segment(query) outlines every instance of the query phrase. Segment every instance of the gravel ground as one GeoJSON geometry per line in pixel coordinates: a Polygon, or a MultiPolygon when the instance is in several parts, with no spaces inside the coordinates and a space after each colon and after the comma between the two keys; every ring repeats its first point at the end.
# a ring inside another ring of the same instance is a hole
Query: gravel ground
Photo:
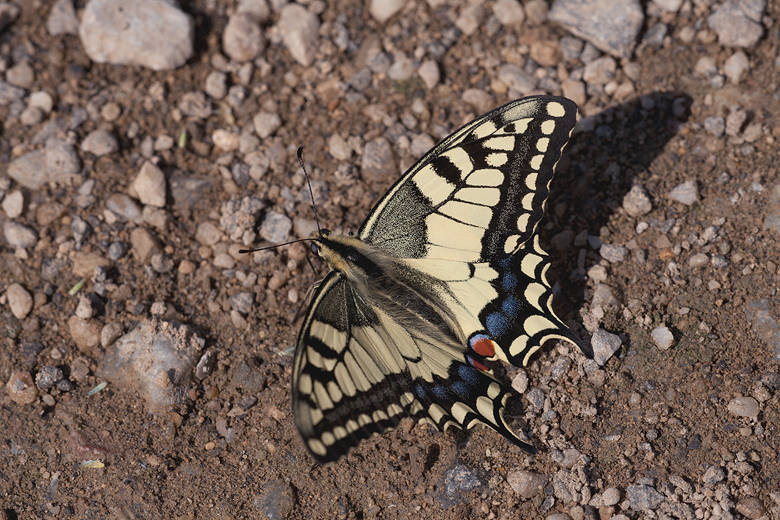
{"type": "Polygon", "coordinates": [[[613,0],[407,0],[377,1],[195,0],[179,6],[160,0],[0,1],[0,381],[0,518],[356,518],[780,519],[780,297],[780,178],[776,161],[780,126],[780,3],[776,0],[613,0]],[[302,144],[322,227],[354,232],[386,188],[425,151],[462,124],[507,101],[535,93],[565,95],[580,105],[580,121],[559,166],[539,235],[551,258],[557,312],[597,353],[588,361],[567,344],[549,343],[527,368],[506,367],[497,374],[524,394],[509,415],[541,451],[530,456],[488,428],[442,433],[407,420],[396,430],[366,442],[337,464],[323,469],[305,452],[290,411],[291,350],[301,322],[295,318],[312,283],[324,275],[324,266],[306,262],[306,243],[246,255],[238,250],[308,236],[316,225],[295,150],[302,144]]]}

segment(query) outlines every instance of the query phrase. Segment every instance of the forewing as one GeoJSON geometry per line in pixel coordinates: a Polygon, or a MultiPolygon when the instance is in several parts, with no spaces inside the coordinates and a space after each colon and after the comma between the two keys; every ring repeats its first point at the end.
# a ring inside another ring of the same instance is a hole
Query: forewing
{"type": "Polygon", "coordinates": [[[576,105],[565,97],[535,96],[515,101],[494,110],[465,126],[440,143],[419,160],[382,198],[365,221],[358,234],[359,238],[397,257],[481,262],[514,254],[532,237],[542,216],[555,166],[576,122],[576,105]]]}
{"type": "Polygon", "coordinates": [[[363,440],[394,427],[405,416],[431,423],[442,431],[451,426],[470,428],[480,422],[488,425],[516,444],[530,451],[535,451],[507,427],[503,414],[506,401],[515,392],[497,382],[487,373],[474,368],[467,360],[463,346],[444,343],[421,332],[401,325],[385,310],[373,304],[366,295],[360,294],[344,275],[333,271],[322,283],[310,309],[298,340],[293,377],[293,408],[297,426],[308,448],[317,461],[324,464],[336,461],[363,440]]]}

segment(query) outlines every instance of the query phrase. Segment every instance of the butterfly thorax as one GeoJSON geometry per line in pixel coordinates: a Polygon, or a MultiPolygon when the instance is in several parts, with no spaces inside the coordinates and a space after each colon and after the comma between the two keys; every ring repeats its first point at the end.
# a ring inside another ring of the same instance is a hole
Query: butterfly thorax
{"type": "Polygon", "coordinates": [[[417,330],[431,337],[461,345],[465,345],[466,337],[440,296],[447,288],[435,279],[408,266],[372,245],[352,236],[335,235],[324,229],[310,237],[313,242],[312,251],[326,262],[331,269],[342,274],[358,289],[357,293],[371,299],[372,305],[382,309],[409,329],[417,330]]]}

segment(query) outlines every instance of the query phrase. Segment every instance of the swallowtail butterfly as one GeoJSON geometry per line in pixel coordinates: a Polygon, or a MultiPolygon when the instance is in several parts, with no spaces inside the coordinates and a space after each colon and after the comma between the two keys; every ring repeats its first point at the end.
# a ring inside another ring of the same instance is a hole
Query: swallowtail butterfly
{"type": "Polygon", "coordinates": [[[508,103],[463,126],[424,155],[380,199],[355,236],[336,236],[324,228],[311,236],[312,249],[332,270],[318,286],[298,338],[293,371],[292,397],[296,425],[313,457],[323,465],[338,460],[363,440],[396,426],[404,416],[432,424],[442,431],[451,426],[466,429],[483,422],[523,449],[536,451],[509,428],[503,414],[508,399],[518,393],[496,380],[484,362],[500,360],[522,367],[544,342],[555,337],[576,344],[592,358],[591,348],[581,342],[551,310],[552,290],[545,276],[549,263],[536,235],[555,168],[576,121],[576,104],[562,97],[534,96],[508,103]]]}

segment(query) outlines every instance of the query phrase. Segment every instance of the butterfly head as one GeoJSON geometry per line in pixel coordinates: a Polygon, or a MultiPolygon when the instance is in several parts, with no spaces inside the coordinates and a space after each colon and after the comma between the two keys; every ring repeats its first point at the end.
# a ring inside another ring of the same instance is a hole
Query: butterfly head
{"type": "Polygon", "coordinates": [[[349,275],[357,275],[356,270],[372,271],[375,267],[369,258],[370,254],[369,246],[355,237],[335,235],[326,229],[321,229],[310,236],[312,253],[326,262],[331,269],[343,272],[349,275]]]}

